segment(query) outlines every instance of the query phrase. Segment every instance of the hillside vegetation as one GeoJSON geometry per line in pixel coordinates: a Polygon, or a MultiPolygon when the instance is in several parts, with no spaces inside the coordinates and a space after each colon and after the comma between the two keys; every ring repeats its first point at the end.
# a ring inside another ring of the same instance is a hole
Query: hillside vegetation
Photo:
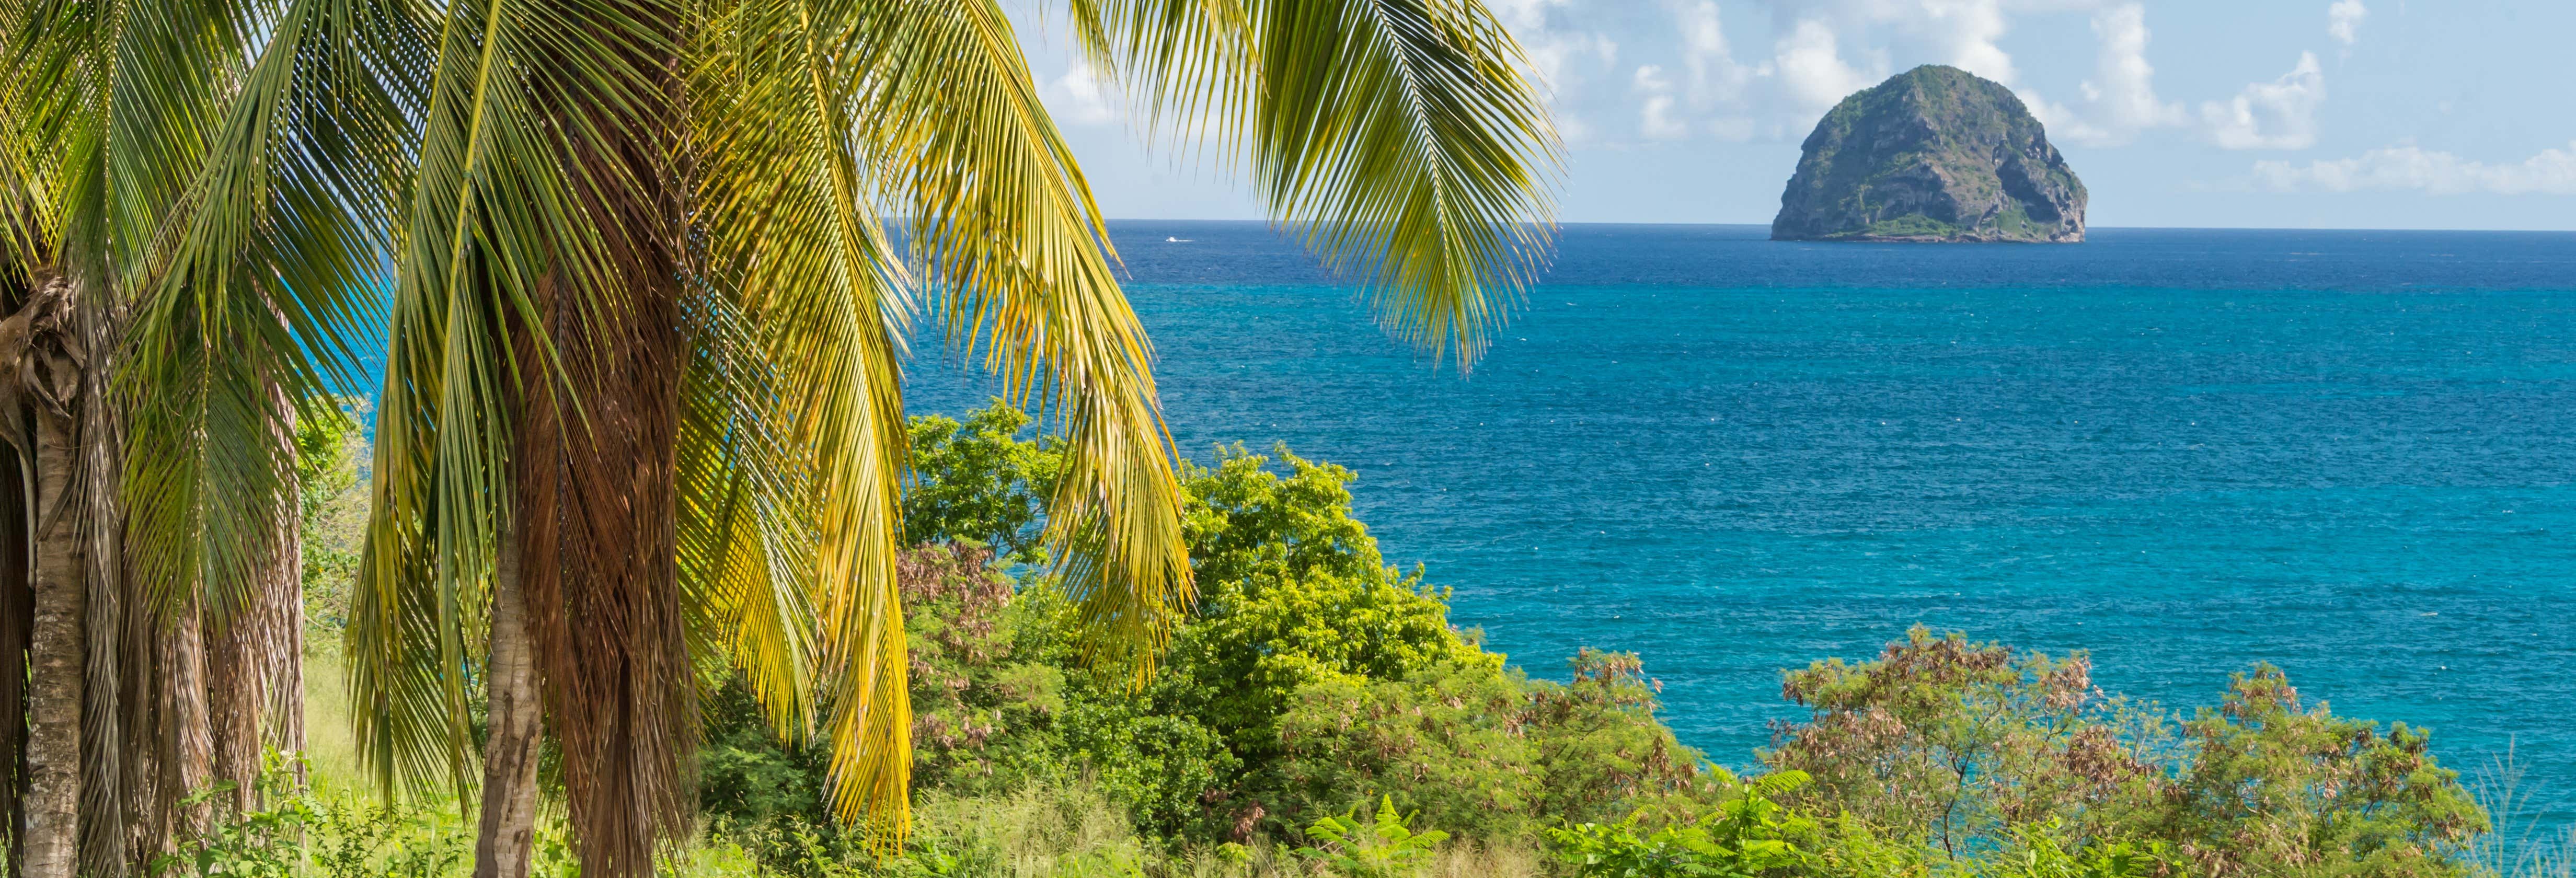
{"type": "MultiPolygon", "coordinates": [[[[2183,715],[2100,691],[2084,655],[2050,656],[1918,629],[1866,660],[1829,659],[1782,675],[1782,694],[1805,710],[1759,753],[1712,757],[1682,744],[1658,719],[1657,683],[1636,654],[1587,649],[1535,677],[1447,621],[1447,591],[1386,562],[1350,507],[1349,471],[1289,453],[1226,449],[1184,478],[1200,609],[1152,669],[1088,661],[1076,602],[1048,575],[1038,510],[1058,458],[1018,412],[996,407],[964,421],[916,418],[903,579],[916,741],[917,828],[906,838],[867,837],[828,818],[825,747],[775,737],[738,681],[704,679],[698,839],[665,857],[671,875],[1242,876],[1993,876],[1997,878],[2567,875],[2547,845],[2505,846],[2473,793],[2428,753],[2425,731],[2337,716],[2267,666],[2239,672],[2215,707],[2183,715]]],[[[307,465],[339,487],[309,502],[308,592],[317,644],[311,789],[299,793],[282,762],[262,809],[164,858],[164,875],[450,875],[468,871],[473,834],[449,801],[381,805],[358,783],[329,654],[336,577],[346,577],[354,435],[307,437],[307,465]]],[[[559,814],[540,825],[539,874],[577,875],[559,814]]]]}

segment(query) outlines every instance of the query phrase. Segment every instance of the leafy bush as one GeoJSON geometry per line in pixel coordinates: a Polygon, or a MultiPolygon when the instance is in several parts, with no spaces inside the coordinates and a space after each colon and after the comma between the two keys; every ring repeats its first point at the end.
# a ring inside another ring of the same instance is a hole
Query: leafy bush
{"type": "MultiPolygon", "coordinates": [[[[1084,664],[1073,610],[1039,564],[1037,508],[1058,461],[1045,442],[1023,438],[1026,416],[997,407],[960,422],[926,418],[914,422],[917,477],[906,497],[907,525],[924,543],[899,561],[911,655],[917,783],[953,795],[1007,795],[1023,786],[1087,783],[1124,807],[1142,830],[1182,845],[1296,836],[1303,824],[1391,794],[1460,833],[1479,839],[1529,838],[1547,821],[1632,806],[1631,798],[1688,789],[1700,761],[1655,720],[1652,690],[1632,655],[1585,652],[1570,685],[1528,680],[1447,622],[1447,593],[1384,563],[1371,536],[1351,514],[1348,471],[1288,454],[1222,450],[1214,466],[1184,470],[1185,514],[1200,598],[1148,686],[1136,690],[1123,670],[1084,664]],[[1353,715],[1422,717],[1412,724],[1348,722],[1353,715]]],[[[817,747],[783,745],[760,726],[745,694],[730,690],[711,701],[703,768],[703,808],[739,827],[781,820],[819,831],[823,762],[817,747]]]]}
{"type": "Polygon", "coordinates": [[[1804,771],[1816,781],[1791,802],[1820,814],[1849,813],[1868,825],[1927,840],[1945,852],[1965,852],[2009,835],[2009,827],[2060,818],[2071,841],[2113,836],[2162,798],[2170,782],[2164,767],[2180,755],[2170,723],[2155,710],[2106,695],[2091,685],[2089,660],[2080,653],[2062,659],[1932,634],[1919,626],[1873,661],[1852,666],[1836,658],[1784,676],[1783,694],[1814,712],[1808,721],[1782,727],[1764,760],[1772,769],[1804,771]]]}
{"type": "Polygon", "coordinates": [[[2186,720],[2094,688],[2086,655],[2054,657],[1917,629],[1869,662],[1827,660],[1784,675],[1783,693],[1810,713],[1778,727],[1759,776],[1737,778],[1680,743],[1658,717],[1657,684],[1635,654],[1583,649],[1564,682],[1531,678],[1448,622],[1448,592],[1387,564],[1350,507],[1349,471],[1288,453],[1221,449],[1213,465],[1184,469],[1185,521],[1200,598],[1150,679],[1084,662],[1077,615],[1043,563],[1041,501],[1061,461],[1021,414],[995,408],[961,421],[918,419],[906,524],[919,543],[898,564],[911,657],[919,830],[900,855],[879,860],[825,816],[821,747],[779,743],[738,688],[710,700],[701,803],[723,837],[768,871],[811,878],[856,874],[1097,875],[1400,871],[1436,861],[1453,870],[1523,870],[1541,838],[1578,875],[2122,878],[2134,876],[2446,878],[2464,874],[2485,817],[2412,728],[2382,728],[2305,705],[2274,668],[2238,675],[2222,706],[2186,720]],[[1458,836],[1434,855],[1411,819],[1458,836]],[[1322,841],[1301,859],[1276,840],[1322,841]]]}
{"type": "MultiPolygon", "coordinates": [[[[326,799],[296,784],[285,759],[272,752],[259,784],[261,806],[240,814],[221,813],[200,831],[185,835],[172,850],[155,858],[150,867],[152,875],[182,878],[440,878],[460,872],[471,862],[472,836],[461,820],[429,809],[326,799]]],[[[216,803],[230,801],[233,786],[228,781],[191,794],[186,805],[220,811],[216,803]]]]}
{"type": "Polygon", "coordinates": [[[1043,504],[1062,468],[1062,456],[1047,440],[1019,438],[1033,422],[1027,414],[997,401],[961,422],[940,416],[913,417],[909,425],[913,472],[902,498],[907,545],[966,540],[992,547],[1007,561],[1040,562],[1040,526],[1043,504]]]}
{"type": "Polygon", "coordinates": [[[1546,776],[1534,767],[1534,751],[1527,737],[1509,726],[1528,710],[1528,686],[1515,676],[1479,666],[1442,665],[1428,668],[1406,681],[1328,680],[1300,687],[1279,723],[1281,799],[1306,802],[1306,810],[1345,810],[1359,805],[1370,790],[1393,795],[1421,811],[1434,826],[1464,827],[1478,836],[1516,837],[1533,832],[1541,822],[1539,808],[1546,776]]]}
{"type": "Polygon", "coordinates": [[[2222,705],[2185,724],[2193,750],[2174,782],[2174,806],[2157,829],[2201,872],[2222,878],[2302,872],[2316,875],[2451,876],[2469,874],[2466,845],[2489,827],[2487,816],[2459,783],[2456,772],[2440,767],[2428,751],[2429,733],[2400,724],[2383,731],[2376,723],[2336,716],[2322,703],[2307,708],[2282,671],[2267,665],[2234,676],[2222,705]]]}
{"type": "Polygon", "coordinates": [[[2235,676],[2221,706],[2183,722],[2092,688],[2084,655],[2056,659],[1916,629],[1870,663],[1824,661],[1785,676],[1784,694],[1815,711],[1808,721],[1784,726],[1764,759],[1773,769],[1809,772],[1818,782],[1788,801],[1809,813],[1850,815],[1871,833],[1920,843],[1946,860],[2072,874],[2147,867],[2215,878],[2286,875],[2439,878],[2469,874],[2466,844],[2486,827],[2486,817],[2450,772],[2428,755],[2424,732],[2334,716],[2324,705],[2306,707],[2280,670],[2265,665],[2235,676]]]}
{"type": "Polygon", "coordinates": [[[1315,808],[1350,807],[1374,790],[1421,808],[1434,822],[1482,839],[1522,839],[1559,823],[1609,820],[1642,809],[1650,820],[1689,819],[1721,791],[1723,775],[1676,741],[1655,715],[1658,706],[1635,655],[1585,650],[1574,659],[1572,682],[1536,681],[1488,662],[1433,665],[1398,681],[1325,681],[1300,688],[1279,724],[1284,800],[1315,808]]]}
{"type": "Polygon", "coordinates": [[[1995,858],[1996,867],[1985,871],[2001,878],[2142,878],[2165,875],[2174,865],[2162,843],[2109,842],[2081,851],[2070,851],[2057,839],[2056,824],[2016,827],[2014,845],[1995,858]]]}
{"type": "Polygon", "coordinates": [[[1437,830],[1416,830],[1410,825],[1414,816],[1401,813],[1395,806],[1391,797],[1382,797],[1369,820],[1362,820],[1357,805],[1338,816],[1326,815],[1309,826],[1307,836],[1321,845],[1298,849],[1298,854],[1323,864],[1349,878],[1397,878],[1418,874],[1441,842],[1448,840],[1448,833],[1437,830]]]}
{"type": "Polygon", "coordinates": [[[1648,833],[1640,828],[1641,812],[1612,824],[1585,823],[1547,830],[1557,858],[1583,878],[1758,878],[1819,873],[1821,863],[1815,851],[1820,835],[1817,822],[1788,810],[1774,799],[1809,782],[1807,775],[1788,770],[1746,782],[1721,779],[1728,792],[1718,806],[1696,821],[1666,826],[1648,833]]]}

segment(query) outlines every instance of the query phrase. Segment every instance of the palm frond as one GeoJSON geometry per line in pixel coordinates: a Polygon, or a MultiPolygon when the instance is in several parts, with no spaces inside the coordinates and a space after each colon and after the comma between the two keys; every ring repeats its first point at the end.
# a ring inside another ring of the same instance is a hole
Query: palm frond
{"type": "Polygon", "coordinates": [[[897,3],[875,19],[865,40],[881,48],[862,96],[869,159],[895,202],[911,212],[913,256],[929,275],[945,337],[1002,377],[1006,400],[1042,406],[1066,439],[1065,469],[1049,505],[1050,535],[1069,591],[1080,599],[1095,659],[1147,671],[1192,596],[1171,446],[1156,399],[1149,342],[1112,274],[1106,231],[1086,182],[1042,105],[1006,18],[995,3],[897,3]]]}
{"type": "Polygon", "coordinates": [[[691,614],[691,652],[703,667],[702,682],[711,685],[739,672],[784,740],[800,741],[813,734],[814,596],[814,538],[809,520],[807,465],[766,417],[776,405],[775,367],[767,361],[756,332],[728,296],[698,296],[689,316],[692,357],[682,383],[683,412],[678,453],[678,553],[680,578],[691,614]]]}
{"type": "Polygon", "coordinates": [[[1162,123],[1178,119],[1243,152],[1257,185],[1281,219],[1334,268],[1367,284],[1383,326],[1435,358],[1450,357],[1462,370],[1471,367],[1541,264],[1552,232],[1552,184],[1561,149],[1521,48],[1479,0],[1075,0],[1075,26],[1094,62],[1121,74],[1162,123]]]}
{"type": "Polygon", "coordinates": [[[395,222],[396,283],[377,429],[375,497],[349,629],[351,683],[361,752],[385,787],[434,785],[444,775],[461,792],[470,785],[464,675],[477,653],[471,646],[485,611],[495,541],[507,516],[515,389],[553,374],[552,362],[523,362],[512,355],[511,332],[542,332],[539,284],[559,283],[578,299],[612,287],[617,278],[568,156],[621,133],[556,124],[541,100],[538,82],[577,83],[589,89],[578,98],[619,106],[642,76],[621,66],[613,47],[586,30],[619,9],[515,0],[475,0],[442,6],[435,44],[395,49],[417,55],[412,65],[428,77],[414,156],[418,166],[395,222]]]}
{"type": "Polygon", "coordinates": [[[809,0],[733,0],[712,6],[691,74],[698,213],[692,224],[707,233],[708,275],[734,288],[777,374],[775,399],[763,418],[801,453],[814,539],[815,610],[821,623],[821,695],[831,706],[824,733],[833,743],[833,800],[836,812],[899,832],[907,821],[911,721],[903,656],[903,624],[895,577],[901,471],[906,455],[899,368],[901,330],[911,310],[903,276],[875,212],[851,136],[857,124],[856,77],[871,50],[858,28],[874,7],[809,0]]]}
{"type": "Polygon", "coordinates": [[[274,510],[293,483],[292,426],[300,418],[337,417],[330,393],[351,384],[358,368],[357,340],[382,321],[383,268],[390,253],[388,214],[404,170],[397,164],[418,96],[399,93],[403,83],[371,74],[395,63],[385,50],[405,42],[394,29],[418,27],[412,10],[347,4],[336,0],[294,0],[264,25],[270,36],[246,77],[168,231],[155,276],[137,304],[128,344],[132,359],[120,379],[137,415],[127,480],[135,570],[160,590],[194,583],[205,589],[210,617],[222,625],[270,573],[264,562],[283,538],[274,510]]]}

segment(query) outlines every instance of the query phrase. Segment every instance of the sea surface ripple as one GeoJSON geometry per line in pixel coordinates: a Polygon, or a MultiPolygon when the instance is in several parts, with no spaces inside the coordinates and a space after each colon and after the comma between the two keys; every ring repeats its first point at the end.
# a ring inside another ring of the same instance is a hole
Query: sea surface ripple
{"type": "MultiPolygon", "coordinates": [[[[1836,245],[1768,242],[1755,226],[1568,226],[1548,274],[1467,376],[1390,341],[1355,288],[1334,285],[1297,246],[1259,223],[1123,222],[1111,228],[1158,355],[1157,376],[1176,440],[1202,461],[1219,442],[1291,448],[1354,469],[1356,504],[1390,559],[1456,589],[1454,617],[1536,674],[1562,676],[1564,658],[1585,645],[1641,652],[1685,741],[1740,766],[1794,710],[1779,699],[1779,671],[1828,656],[1867,657],[1915,623],[2053,652],[2090,650],[2098,685],[2182,710],[2214,704],[2230,674],[2267,661],[2340,713],[2431,728],[2446,763],[2472,772],[2512,751],[2537,829],[2576,824],[2576,236],[2568,234],[2099,229],[2083,246],[1836,245]]],[[[994,387],[923,336],[908,379],[915,413],[977,407],[994,387]]]]}

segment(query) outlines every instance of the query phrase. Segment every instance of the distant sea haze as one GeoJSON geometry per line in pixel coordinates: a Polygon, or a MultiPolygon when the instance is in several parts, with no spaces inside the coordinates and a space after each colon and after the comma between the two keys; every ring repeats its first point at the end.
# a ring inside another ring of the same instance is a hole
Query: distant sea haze
{"type": "MultiPolygon", "coordinates": [[[[1916,622],[2028,648],[2091,651],[2098,685],[2181,709],[2214,704],[2231,672],[2269,661],[2339,713],[2430,728],[2446,764],[2470,771],[2514,748],[2530,813],[2548,827],[2576,821],[2576,616],[2576,234],[2098,229],[2081,246],[1774,244],[1759,226],[1567,226],[1550,272],[1469,376],[1419,357],[1381,333],[1352,288],[1333,286],[1302,251],[1259,223],[1118,222],[1110,227],[1159,356],[1157,375],[1176,439],[1203,460],[1217,443],[1274,444],[1357,471],[1356,503],[1393,564],[1426,564],[1431,583],[1456,587],[1454,617],[1535,674],[1563,677],[1563,660],[1584,645],[1640,652],[1684,741],[1741,766],[1795,708],[1779,700],[1778,670],[1829,656],[1865,659],[1916,622]]],[[[914,413],[979,407],[994,386],[923,338],[908,377],[914,413]]]]}

